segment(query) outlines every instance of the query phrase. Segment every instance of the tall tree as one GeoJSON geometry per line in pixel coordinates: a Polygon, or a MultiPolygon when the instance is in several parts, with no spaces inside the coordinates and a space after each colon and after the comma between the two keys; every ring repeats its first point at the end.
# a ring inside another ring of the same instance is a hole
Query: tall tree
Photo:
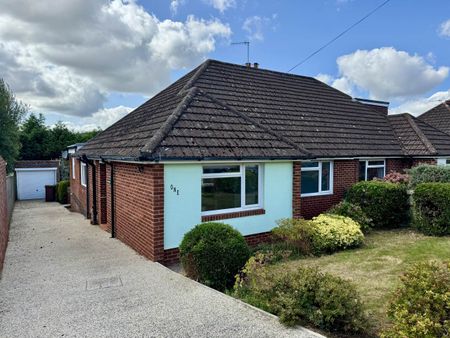
{"type": "Polygon", "coordinates": [[[27,107],[17,100],[7,84],[0,78],[0,155],[7,161],[7,171],[10,172],[14,169],[14,164],[19,155],[20,148],[19,133],[19,126],[23,118],[27,111],[27,107]]]}
{"type": "Polygon", "coordinates": [[[78,140],[79,138],[77,134],[69,130],[66,125],[62,121],[58,121],[49,132],[49,138],[50,140],[48,148],[48,156],[51,158],[59,158],[63,150],[69,145],[79,142],[78,140]]]}
{"type": "Polygon", "coordinates": [[[20,140],[22,147],[20,155],[20,158],[24,160],[30,160],[49,159],[50,157],[49,149],[50,141],[50,136],[49,131],[45,123],[45,119],[42,114],[36,115],[33,112],[25,121],[21,127],[20,140]]]}

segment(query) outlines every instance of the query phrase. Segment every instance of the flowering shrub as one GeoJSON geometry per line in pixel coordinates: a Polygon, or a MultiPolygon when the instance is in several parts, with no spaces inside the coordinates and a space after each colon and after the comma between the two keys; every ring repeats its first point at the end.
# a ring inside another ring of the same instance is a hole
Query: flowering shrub
{"type": "Polygon", "coordinates": [[[331,208],[331,209],[327,211],[328,214],[332,214],[344,216],[351,218],[355,221],[360,225],[361,229],[364,233],[368,232],[373,226],[372,219],[367,216],[359,205],[355,204],[349,202],[344,200],[331,208]]]}
{"type": "Polygon", "coordinates": [[[311,223],[313,224],[312,240],[312,244],[316,252],[332,252],[359,246],[363,243],[364,237],[359,224],[350,218],[344,216],[329,214],[322,214],[312,219],[311,223]]]}
{"type": "Polygon", "coordinates": [[[391,171],[393,172],[388,173],[383,179],[383,181],[393,183],[401,183],[405,184],[409,183],[410,179],[410,177],[408,174],[404,174],[397,172],[391,171]]]}
{"type": "Polygon", "coordinates": [[[278,226],[273,229],[272,232],[275,238],[285,242],[291,246],[297,249],[300,254],[310,254],[313,250],[311,241],[313,230],[313,225],[310,221],[302,219],[295,219],[291,218],[289,219],[282,219],[277,222],[278,226]]]}
{"type": "Polygon", "coordinates": [[[278,272],[270,267],[264,256],[251,257],[243,269],[241,274],[237,276],[233,295],[251,304],[279,316],[281,322],[287,325],[310,324],[324,330],[348,333],[364,333],[368,321],[364,314],[363,306],[359,296],[353,284],[340,278],[320,272],[315,268],[301,267],[294,271],[278,272]]]}
{"type": "Polygon", "coordinates": [[[395,293],[394,297],[389,306],[388,311],[388,315],[391,319],[393,323],[392,327],[382,333],[382,337],[390,338],[403,337],[449,337],[450,333],[450,263],[427,262],[414,265],[401,278],[402,283],[395,293]]]}

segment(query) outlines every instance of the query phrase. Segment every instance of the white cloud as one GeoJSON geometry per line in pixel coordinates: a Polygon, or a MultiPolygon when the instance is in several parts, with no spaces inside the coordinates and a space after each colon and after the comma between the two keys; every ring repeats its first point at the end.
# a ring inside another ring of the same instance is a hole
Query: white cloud
{"type": "Polygon", "coordinates": [[[347,78],[343,77],[339,78],[334,78],[330,75],[326,74],[318,74],[315,78],[320,81],[325,83],[345,93],[351,96],[354,96],[354,90],[353,85],[349,82],[347,78]]]}
{"type": "Polygon", "coordinates": [[[218,39],[227,38],[232,34],[229,26],[216,19],[204,20],[189,16],[185,22],[167,20],[161,21],[134,1],[108,0],[71,0],[59,1],[43,0],[34,2],[11,0],[3,0],[0,15],[0,65],[3,77],[20,99],[29,104],[37,111],[51,111],[80,116],[88,116],[102,109],[107,94],[114,92],[130,92],[151,96],[170,82],[171,71],[191,67],[201,62],[207,54],[215,50],[218,39]]]}
{"type": "Polygon", "coordinates": [[[407,112],[415,116],[418,116],[444,101],[450,99],[450,89],[447,91],[441,91],[437,92],[430,96],[425,98],[420,98],[415,100],[411,100],[389,110],[392,115],[393,114],[403,113],[407,112]]]}
{"type": "Polygon", "coordinates": [[[177,14],[178,10],[179,7],[185,3],[185,1],[183,0],[171,0],[170,4],[170,8],[171,12],[173,15],[177,14]]]}
{"type": "Polygon", "coordinates": [[[356,88],[362,90],[367,91],[372,99],[388,100],[393,99],[405,99],[426,93],[446,79],[449,73],[449,67],[443,67],[435,68],[426,62],[423,57],[416,55],[411,55],[404,51],[398,51],[391,47],[385,47],[369,50],[358,50],[353,53],[339,57],[337,61],[340,76],[332,81],[332,85],[341,89],[349,89],[356,88]]]}
{"type": "Polygon", "coordinates": [[[439,30],[439,34],[442,36],[446,37],[450,37],[450,19],[441,24],[439,30]]]}
{"type": "Polygon", "coordinates": [[[234,0],[203,0],[207,3],[213,7],[218,10],[222,13],[226,11],[228,9],[236,6],[236,1],[234,0]]]}
{"type": "MultiPolygon", "coordinates": [[[[268,26],[272,25],[277,18],[277,14],[273,14],[272,17],[250,16],[245,19],[243,24],[242,29],[247,32],[247,36],[250,40],[263,41],[264,39],[264,31],[268,26]]],[[[271,27],[275,30],[275,25],[271,27]]]]}
{"type": "Polygon", "coordinates": [[[70,129],[77,131],[90,131],[99,128],[103,130],[107,128],[133,110],[134,108],[127,107],[123,106],[119,106],[111,108],[103,108],[96,112],[91,115],[93,116],[79,118],[76,123],[71,121],[63,121],[64,124],[70,129]]]}

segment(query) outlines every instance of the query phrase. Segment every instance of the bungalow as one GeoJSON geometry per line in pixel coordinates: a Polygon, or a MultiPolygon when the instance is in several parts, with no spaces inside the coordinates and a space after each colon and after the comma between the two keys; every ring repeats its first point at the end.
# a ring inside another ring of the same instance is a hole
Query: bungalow
{"type": "Polygon", "coordinates": [[[313,217],[341,200],[346,190],[355,182],[381,177],[393,170],[400,171],[421,162],[434,163],[439,156],[450,156],[450,136],[409,115],[387,116],[387,102],[355,99],[313,78],[208,60],[91,140],[71,157],[71,209],[78,211],[149,259],[167,263],[177,259],[177,248],[185,233],[198,223],[209,221],[225,221],[245,235],[250,245],[265,240],[278,219],[288,217],[313,217]]]}

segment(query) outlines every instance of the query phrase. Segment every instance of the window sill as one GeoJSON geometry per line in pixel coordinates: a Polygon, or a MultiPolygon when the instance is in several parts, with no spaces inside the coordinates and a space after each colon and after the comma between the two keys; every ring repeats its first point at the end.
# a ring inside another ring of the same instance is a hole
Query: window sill
{"type": "Polygon", "coordinates": [[[233,212],[225,213],[210,215],[203,215],[201,218],[202,222],[206,222],[220,220],[234,218],[246,217],[250,216],[261,215],[265,214],[265,209],[254,209],[250,210],[245,210],[233,212]]]}
{"type": "Polygon", "coordinates": [[[331,191],[327,192],[315,193],[301,194],[301,198],[312,197],[324,196],[333,195],[333,191],[331,191]]]}

